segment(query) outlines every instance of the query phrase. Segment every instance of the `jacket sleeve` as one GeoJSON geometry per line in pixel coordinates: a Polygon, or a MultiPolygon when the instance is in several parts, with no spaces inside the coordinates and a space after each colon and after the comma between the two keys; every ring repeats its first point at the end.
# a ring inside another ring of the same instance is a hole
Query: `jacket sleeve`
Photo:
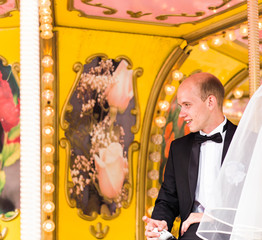
{"type": "Polygon", "coordinates": [[[155,219],[160,220],[164,220],[167,222],[168,226],[168,230],[171,231],[175,218],[179,215],[179,204],[177,195],[177,191],[175,178],[174,165],[173,160],[174,162],[174,141],[173,141],[170,146],[169,155],[166,166],[165,171],[164,177],[164,181],[161,186],[157,200],[156,200],[154,209],[152,214],[152,218],[155,219]]]}

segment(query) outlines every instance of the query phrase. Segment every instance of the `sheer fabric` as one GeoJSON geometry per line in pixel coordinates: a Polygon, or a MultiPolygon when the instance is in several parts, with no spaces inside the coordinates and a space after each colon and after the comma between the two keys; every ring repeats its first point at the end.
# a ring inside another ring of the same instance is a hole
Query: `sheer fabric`
{"type": "Polygon", "coordinates": [[[240,121],[225,158],[224,162],[213,190],[213,194],[209,199],[202,219],[198,229],[197,234],[200,238],[210,240],[262,240],[262,127],[262,86],[260,86],[250,100],[240,121]]]}

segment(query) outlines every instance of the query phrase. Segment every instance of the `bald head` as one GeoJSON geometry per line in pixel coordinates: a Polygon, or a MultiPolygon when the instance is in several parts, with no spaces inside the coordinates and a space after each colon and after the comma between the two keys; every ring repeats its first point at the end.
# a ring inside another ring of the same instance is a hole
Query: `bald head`
{"type": "Polygon", "coordinates": [[[182,82],[181,87],[185,87],[194,86],[198,88],[200,97],[204,102],[206,100],[208,96],[213,95],[216,97],[218,106],[222,111],[224,96],[224,88],[220,80],[213,75],[209,73],[203,72],[199,73],[197,73],[193,74],[187,78],[182,82]]]}

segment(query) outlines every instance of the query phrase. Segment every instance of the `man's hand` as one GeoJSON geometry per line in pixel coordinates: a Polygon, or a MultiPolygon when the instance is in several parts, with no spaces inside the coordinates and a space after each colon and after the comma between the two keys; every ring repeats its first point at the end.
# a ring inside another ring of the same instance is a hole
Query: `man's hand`
{"type": "Polygon", "coordinates": [[[187,219],[182,223],[181,232],[181,236],[183,236],[183,235],[188,229],[190,225],[194,223],[198,223],[200,222],[203,215],[203,213],[191,213],[187,219]]]}
{"type": "Polygon", "coordinates": [[[145,228],[145,236],[146,236],[148,240],[157,240],[160,235],[158,232],[153,232],[153,229],[157,227],[159,232],[163,230],[163,229],[167,230],[167,222],[163,220],[157,220],[146,217],[148,216],[143,216],[142,220],[147,224],[145,228]]]}

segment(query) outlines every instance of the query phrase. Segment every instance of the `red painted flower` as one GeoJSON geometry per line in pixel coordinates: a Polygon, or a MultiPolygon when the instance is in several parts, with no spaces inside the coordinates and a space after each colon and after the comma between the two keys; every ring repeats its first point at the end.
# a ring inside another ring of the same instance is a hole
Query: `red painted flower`
{"type": "Polygon", "coordinates": [[[0,71],[0,121],[5,132],[9,132],[8,131],[19,123],[20,109],[20,104],[15,105],[13,97],[9,83],[5,80],[2,79],[2,74],[0,71]]]}

